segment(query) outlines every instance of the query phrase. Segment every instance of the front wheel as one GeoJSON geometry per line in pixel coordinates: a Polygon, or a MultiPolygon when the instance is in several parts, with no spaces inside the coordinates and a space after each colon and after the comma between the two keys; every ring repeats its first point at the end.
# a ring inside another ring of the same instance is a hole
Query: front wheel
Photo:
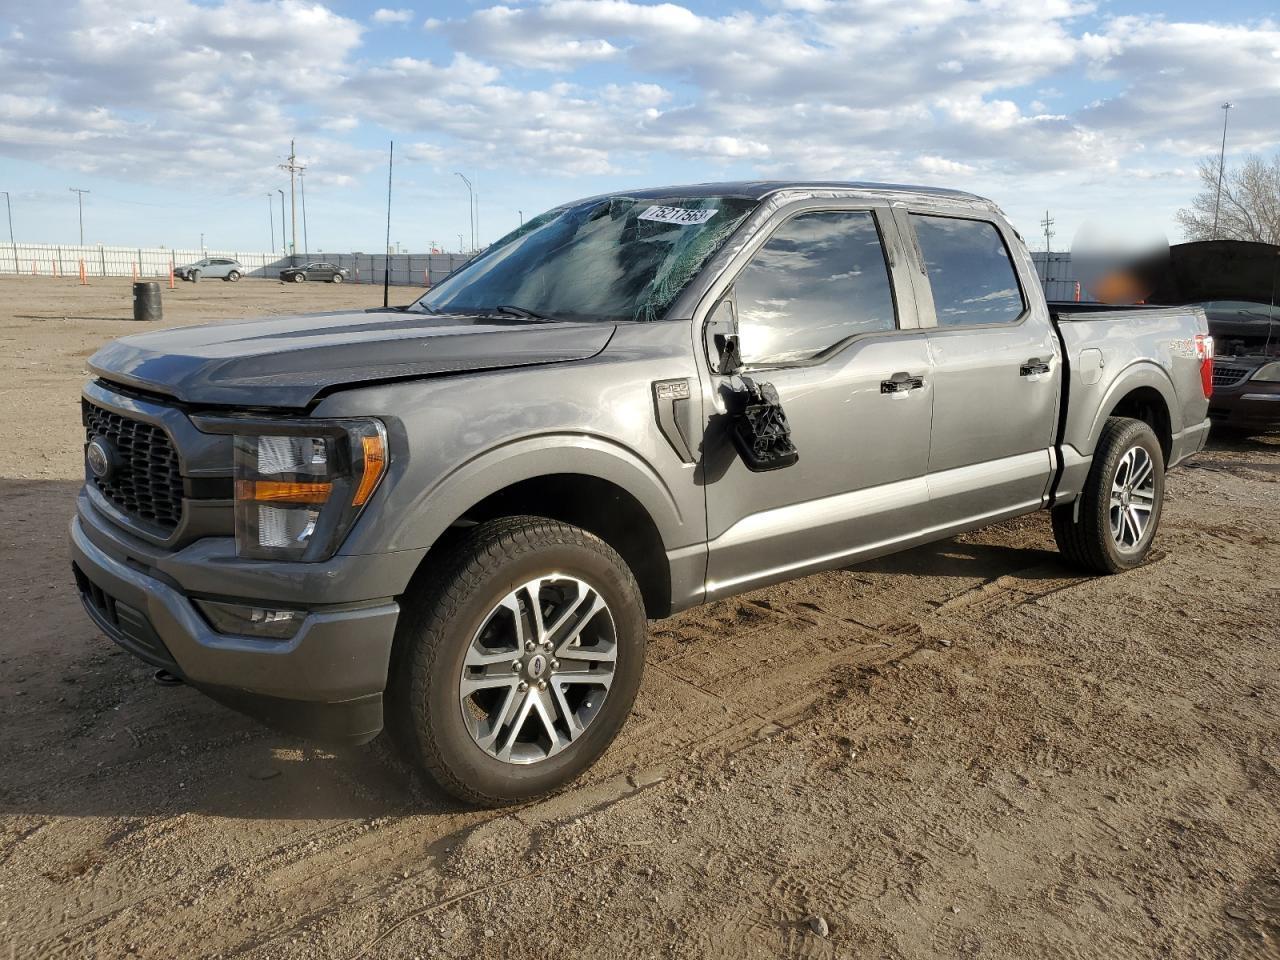
{"type": "Polygon", "coordinates": [[[1136,567],[1144,561],[1150,551],[1161,516],[1165,483],[1165,467],[1162,449],[1153,429],[1144,421],[1111,416],[1103,428],[1079,502],[1053,508],[1052,525],[1059,550],[1070,563],[1091,573],[1112,574],[1136,567]]]}
{"type": "Polygon", "coordinates": [[[400,623],[387,712],[390,731],[409,759],[425,767],[445,790],[468,802],[492,806],[526,801],[571,784],[600,757],[621,729],[631,709],[642,675],[646,637],[644,608],[636,581],[620,555],[598,538],[578,528],[542,518],[514,516],[476,525],[456,546],[432,578],[432,590],[408,601],[400,623]]]}
{"type": "Polygon", "coordinates": [[[200,271],[195,270],[188,273],[188,279],[192,282],[198,282],[200,278],[200,271]]]}
{"type": "Polygon", "coordinates": [[[306,278],[304,274],[299,273],[294,275],[292,279],[296,283],[300,283],[304,282],[306,278]]]}

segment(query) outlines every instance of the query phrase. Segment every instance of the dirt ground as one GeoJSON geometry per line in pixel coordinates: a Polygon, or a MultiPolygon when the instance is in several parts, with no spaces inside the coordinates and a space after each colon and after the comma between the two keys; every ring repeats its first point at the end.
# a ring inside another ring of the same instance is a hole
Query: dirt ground
{"type": "MultiPolygon", "coordinates": [[[[0,957],[501,957],[1184,958],[1280,957],[1280,438],[1215,440],[1204,454],[1169,477],[1167,506],[1152,563],[1104,580],[1077,577],[1059,562],[1045,516],[1030,517],[910,553],[752,593],[653,624],[644,689],[622,738],[577,788],[547,801],[504,812],[465,810],[370,747],[335,753],[278,734],[184,689],[155,686],[150,671],[94,632],[72,587],[64,538],[82,465],[77,393],[87,357],[103,340],[132,332],[128,284],[0,279],[0,407],[6,439],[0,486],[0,957]]],[[[241,281],[165,290],[166,317],[172,322],[380,303],[380,289],[241,281]]]]}

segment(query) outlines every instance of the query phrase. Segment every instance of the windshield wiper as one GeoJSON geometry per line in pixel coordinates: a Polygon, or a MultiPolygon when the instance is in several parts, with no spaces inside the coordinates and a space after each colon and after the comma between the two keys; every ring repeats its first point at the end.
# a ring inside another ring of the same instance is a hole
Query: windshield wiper
{"type": "Polygon", "coordinates": [[[558,318],[537,313],[518,306],[510,305],[497,305],[489,313],[517,317],[537,322],[563,322],[558,318]]]}

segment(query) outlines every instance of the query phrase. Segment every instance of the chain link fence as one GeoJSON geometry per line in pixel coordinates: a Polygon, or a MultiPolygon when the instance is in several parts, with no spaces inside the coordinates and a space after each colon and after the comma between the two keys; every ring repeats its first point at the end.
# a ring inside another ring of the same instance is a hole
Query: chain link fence
{"type": "Polygon", "coordinates": [[[384,273],[390,268],[390,283],[394,285],[432,286],[471,258],[468,254],[408,254],[320,253],[309,256],[292,256],[252,251],[175,249],[156,247],[89,246],[0,242],[0,274],[57,277],[78,277],[83,266],[85,278],[111,277],[167,278],[171,268],[207,258],[229,258],[243,264],[245,277],[276,279],[283,268],[320,262],[331,263],[348,270],[349,282],[384,283],[384,273]]]}

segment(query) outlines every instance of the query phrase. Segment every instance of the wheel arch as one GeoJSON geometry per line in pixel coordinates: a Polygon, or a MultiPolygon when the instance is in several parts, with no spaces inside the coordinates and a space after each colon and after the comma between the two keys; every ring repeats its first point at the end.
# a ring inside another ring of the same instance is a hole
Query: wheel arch
{"type": "Polygon", "coordinates": [[[522,515],[540,516],[577,526],[601,538],[620,554],[637,578],[649,617],[669,616],[672,608],[672,576],[667,550],[698,538],[690,534],[676,502],[659,476],[634,454],[606,441],[581,436],[572,438],[537,438],[497,450],[461,465],[419,498],[396,539],[405,544],[430,545],[413,578],[430,575],[460,529],[496,517],[522,515]]]}
{"type": "Polygon", "coordinates": [[[1142,362],[1130,366],[1117,376],[1100,403],[1096,417],[1089,434],[1087,449],[1091,455],[1096,450],[1099,439],[1108,419],[1115,416],[1128,417],[1146,422],[1157,436],[1166,462],[1171,458],[1174,433],[1182,428],[1180,423],[1174,421],[1178,407],[1173,385],[1166,372],[1154,363],[1142,362]]]}

